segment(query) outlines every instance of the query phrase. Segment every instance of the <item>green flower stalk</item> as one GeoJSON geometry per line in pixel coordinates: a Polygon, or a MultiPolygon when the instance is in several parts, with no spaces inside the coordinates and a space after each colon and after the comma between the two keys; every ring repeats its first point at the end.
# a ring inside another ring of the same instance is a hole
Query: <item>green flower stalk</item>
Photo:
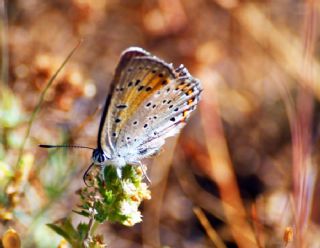
{"type": "Polygon", "coordinates": [[[142,217],[138,207],[144,199],[150,199],[151,196],[146,183],[142,182],[143,178],[143,174],[141,168],[136,166],[127,165],[122,168],[122,178],[120,179],[117,174],[115,166],[106,166],[102,172],[93,180],[93,187],[86,187],[81,190],[80,194],[82,202],[80,207],[81,211],[77,213],[86,216],[93,216],[95,220],[101,223],[106,221],[115,222],[128,226],[131,226],[142,221],[142,217]]]}
{"type": "MultiPolygon", "coordinates": [[[[126,226],[132,226],[142,221],[142,216],[139,207],[142,201],[151,198],[151,195],[147,184],[143,182],[144,175],[142,169],[137,166],[127,165],[122,168],[122,178],[119,178],[115,166],[106,166],[101,170],[97,167],[90,172],[89,179],[91,186],[87,186],[83,188],[78,192],[81,198],[80,209],[74,212],[89,218],[88,224],[81,223],[77,229],[72,229],[74,234],[66,236],[67,235],[62,235],[65,239],[75,247],[74,240],[71,242],[67,236],[78,236],[79,248],[81,244],[87,247],[106,247],[101,240],[101,235],[94,235],[95,228],[99,223],[103,223],[107,221],[114,223],[119,223],[126,226]]],[[[59,234],[67,232],[61,232],[63,225],[57,223],[48,225],[59,234]],[[58,228],[60,232],[57,231],[58,228]]],[[[68,224],[70,227],[70,220],[68,224]]]]}

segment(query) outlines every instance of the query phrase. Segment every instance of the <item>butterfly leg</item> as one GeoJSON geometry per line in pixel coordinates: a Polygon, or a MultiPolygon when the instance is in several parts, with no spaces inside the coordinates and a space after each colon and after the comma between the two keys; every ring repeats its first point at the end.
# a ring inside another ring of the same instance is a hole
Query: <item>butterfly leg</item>
{"type": "Polygon", "coordinates": [[[88,186],[89,187],[93,185],[89,185],[86,181],[86,179],[88,175],[90,170],[94,165],[94,163],[92,163],[87,169],[84,174],[83,176],[83,180],[87,187],[88,186]]]}
{"type": "Polygon", "coordinates": [[[138,164],[140,167],[145,178],[147,179],[148,183],[151,183],[151,181],[148,176],[145,169],[145,167],[139,160],[138,164]]]}
{"type": "Polygon", "coordinates": [[[104,170],[105,172],[105,166],[101,166],[100,169],[99,173],[101,178],[102,178],[102,181],[105,182],[105,175],[104,170]]]}
{"type": "Polygon", "coordinates": [[[119,179],[123,178],[122,177],[122,168],[120,167],[116,167],[116,172],[119,179]]]}

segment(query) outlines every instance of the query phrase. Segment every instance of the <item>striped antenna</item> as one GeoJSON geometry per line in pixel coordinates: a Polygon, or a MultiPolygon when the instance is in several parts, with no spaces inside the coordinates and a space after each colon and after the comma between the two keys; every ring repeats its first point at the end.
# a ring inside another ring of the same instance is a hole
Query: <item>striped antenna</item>
{"type": "Polygon", "coordinates": [[[80,148],[94,150],[94,148],[89,147],[85,146],[75,145],[48,145],[40,144],[39,147],[44,148],[50,149],[51,148],[80,148]]]}

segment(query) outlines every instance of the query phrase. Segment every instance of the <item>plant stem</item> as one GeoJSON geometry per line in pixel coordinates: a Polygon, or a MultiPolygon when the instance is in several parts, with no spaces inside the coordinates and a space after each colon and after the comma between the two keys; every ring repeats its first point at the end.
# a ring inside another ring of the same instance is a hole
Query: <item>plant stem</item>
{"type": "Polygon", "coordinates": [[[89,220],[87,232],[85,238],[83,242],[84,247],[89,248],[90,244],[91,240],[92,242],[92,237],[91,237],[93,233],[93,232],[92,228],[95,222],[94,223],[94,218],[95,214],[94,210],[96,206],[96,201],[94,201],[93,204],[93,210],[90,215],[90,220],[89,220]]]}
{"type": "Polygon", "coordinates": [[[89,246],[91,239],[91,231],[94,224],[94,218],[93,216],[91,217],[90,218],[88,225],[88,230],[85,237],[83,244],[84,244],[84,247],[89,247],[89,246]]]}

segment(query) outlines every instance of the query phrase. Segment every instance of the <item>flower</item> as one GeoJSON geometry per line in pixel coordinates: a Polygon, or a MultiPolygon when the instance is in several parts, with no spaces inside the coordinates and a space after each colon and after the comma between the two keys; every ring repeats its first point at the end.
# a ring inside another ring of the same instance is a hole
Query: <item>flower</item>
{"type": "Polygon", "coordinates": [[[138,212],[138,208],[137,204],[136,204],[132,201],[133,202],[129,202],[124,200],[120,202],[120,211],[122,215],[127,216],[134,214],[137,210],[138,212]]]}
{"type": "Polygon", "coordinates": [[[137,189],[135,185],[129,180],[125,179],[127,180],[123,180],[122,185],[124,193],[125,194],[130,196],[134,195],[137,191],[137,189]]]}
{"type": "Polygon", "coordinates": [[[137,211],[133,213],[128,217],[129,218],[122,223],[127,226],[132,226],[142,221],[142,216],[140,211],[137,211]]]}
{"type": "Polygon", "coordinates": [[[83,203],[80,206],[81,210],[76,212],[84,216],[94,216],[95,220],[101,223],[106,221],[115,222],[128,226],[131,226],[142,221],[142,217],[141,213],[138,209],[143,200],[151,198],[151,193],[146,183],[142,182],[143,178],[143,174],[139,173],[140,168],[136,166],[128,165],[122,168],[122,176],[120,179],[114,166],[108,166],[104,167],[102,172],[97,174],[101,176],[94,177],[95,182],[91,188],[87,187],[80,191],[80,195],[83,203]]]}

